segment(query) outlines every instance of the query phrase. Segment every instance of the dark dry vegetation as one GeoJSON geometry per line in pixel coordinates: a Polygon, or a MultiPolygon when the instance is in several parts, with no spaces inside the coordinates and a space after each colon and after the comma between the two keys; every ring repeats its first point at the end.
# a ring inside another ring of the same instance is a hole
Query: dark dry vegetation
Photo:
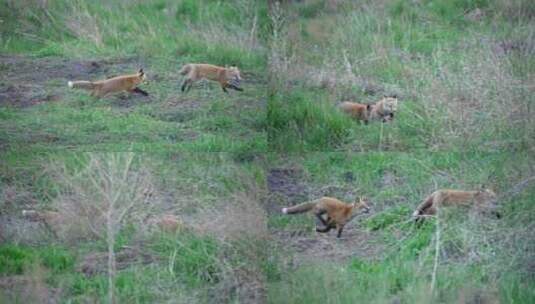
{"type": "Polygon", "coordinates": [[[534,6],[526,0],[382,1],[249,1],[181,0],[122,1],[0,0],[0,303],[94,303],[247,303],[524,303],[535,303],[535,161],[535,125],[533,119],[535,57],[534,6]],[[358,195],[371,199],[372,211],[348,224],[339,240],[334,232],[317,234],[313,215],[282,216],[279,209],[323,196],[332,196],[351,203],[358,195]],[[451,207],[417,228],[409,216],[422,199],[438,188],[478,189],[484,185],[498,193],[497,209],[501,215],[451,207]],[[189,61],[238,66],[242,72],[244,92],[223,93],[217,83],[199,82],[186,94],[180,93],[180,67],[189,61]],[[135,71],[143,66],[149,81],[141,86],[150,97],[121,93],[97,100],[84,91],[68,90],[66,80],[99,79],[135,71]],[[401,100],[393,123],[358,124],[335,108],[340,101],[375,102],[385,94],[397,94],[401,100]],[[22,210],[38,210],[41,216],[29,213],[22,210]]]}

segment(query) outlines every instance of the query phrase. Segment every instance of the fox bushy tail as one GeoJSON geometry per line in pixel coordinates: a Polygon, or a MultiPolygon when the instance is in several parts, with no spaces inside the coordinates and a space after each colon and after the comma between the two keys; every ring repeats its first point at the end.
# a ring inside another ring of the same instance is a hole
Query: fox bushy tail
{"type": "Polygon", "coordinates": [[[90,90],[95,88],[95,84],[93,82],[89,81],[69,81],[68,84],[69,87],[72,88],[86,89],[90,90]]]}
{"type": "Polygon", "coordinates": [[[300,204],[295,206],[284,208],[282,209],[282,213],[287,214],[292,214],[303,213],[311,210],[317,205],[317,201],[310,201],[312,202],[308,202],[300,204]]]}

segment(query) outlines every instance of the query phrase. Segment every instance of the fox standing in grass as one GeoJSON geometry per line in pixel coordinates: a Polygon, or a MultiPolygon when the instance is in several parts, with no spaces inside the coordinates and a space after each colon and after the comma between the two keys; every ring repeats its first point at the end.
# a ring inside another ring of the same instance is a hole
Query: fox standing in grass
{"type": "Polygon", "coordinates": [[[335,198],[327,197],[323,197],[313,201],[282,209],[282,214],[294,214],[312,211],[315,215],[322,223],[325,226],[322,228],[316,227],[317,232],[325,233],[336,227],[338,232],[337,237],[340,238],[344,227],[351,219],[358,214],[357,211],[362,209],[366,214],[370,210],[367,199],[359,198],[359,202],[357,202],[350,204],[345,203],[335,198]],[[321,216],[326,213],[328,217],[325,219],[321,216]]]}
{"type": "Polygon", "coordinates": [[[243,89],[239,86],[241,81],[240,70],[236,67],[225,68],[209,64],[185,64],[179,72],[182,75],[186,75],[186,79],[183,82],[181,88],[182,92],[189,90],[194,82],[202,79],[206,79],[219,82],[223,91],[228,94],[227,87],[239,91],[243,91],[243,89]]]}
{"type": "Polygon", "coordinates": [[[440,207],[464,205],[465,206],[474,206],[478,208],[488,208],[490,203],[493,203],[496,199],[496,195],[491,189],[483,189],[476,191],[469,191],[445,189],[441,189],[434,192],[425,199],[416,209],[413,214],[416,222],[423,220],[427,216],[435,215],[440,207]]]}
{"type": "Polygon", "coordinates": [[[102,97],[108,94],[117,92],[126,91],[135,93],[139,93],[145,96],[149,95],[147,92],[137,87],[140,84],[147,78],[142,68],[136,74],[126,75],[119,76],[104,80],[92,82],[93,81],[69,81],[67,85],[71,88],[77,88],[84,89],[92,91],[90,95],[97,97],[102,97]]]}

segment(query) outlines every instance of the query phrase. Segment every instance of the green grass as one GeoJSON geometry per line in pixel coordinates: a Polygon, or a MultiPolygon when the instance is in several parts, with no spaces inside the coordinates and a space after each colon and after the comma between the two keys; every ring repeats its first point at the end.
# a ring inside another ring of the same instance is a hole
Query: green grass
{"type": "MultiPolygon", "coordinates": [[[[59,291],[60,302],[107,302],[107,273],[82,274],[77,267],[87,254],[106,252],[104,240],[67,240],[50,236],[34,240],[26,235],[45,228],[21,218],[21,209],[54,209],[60,184],[52,168],[63,163],[69,172],[87,165],[87,151],[137,151],[133,166],[146,168],[154,180],[157,214],[173,213],[184,219],[186,228],[175,234],[163,233],[148,224],[136,225],[128,220],[118,233],[115,248],[138,247],[155,259],[150,264],[132,263],[117,272],[115,291],[119,302],[237,303],[251,301],[250,292],[264,292],[268,303],[378,303],[535,302],[532,262],[535,250],[531,228],[535,219],[533,183],[516,194],[515,185],[533,174],[533,97],[528,88],[535,66],[530,49],[533,44],[533,7],[529,1],[486,0],[353,2],[307,0],[282,3],[284,19],[278,42],[271,35],[275,25],[265,1],[160,0],[140,1],[57,1],[40,8],[41,1],[5,1],[0,4],[0,73],[0,93],[19,92],[17,105],[4,97],[0,106],[0,220],[11,219],[0,237],[7,240],[0,248],[0,275],[6,279],[32,277],[31,284],[22,286],[31,297],[39,294],[38,286],[59,291]],[[445,209],[440,216],[441,238],[434,295],[430,293],[434,264],[437,221],[429,218],[418,229],[409,216],[426,195],[438,188],[478,189],[483,184],[499,194],[500,220],[458,208],[445,209]],[[326,194],[349,202],[362,195],[371,199],[372,213],[349,223],[345,231],[366,234],[370,239],[337,240],[332,233],[318,236],[313,215],[284,216],[275,211],[292,196],[292,204],[326,194]],[[140,86],[151,94],[149,98],[122,94],[95,100],[84,91],[69,90],[64,83],[72,78],[98,79],[135,71],[143,66],[149,80],[140,86]],[[223,93],[216,83],[198,82],[187,95],[180,92],[180,67],[189,61],[238,66],[242,72],[244,92],[223,93]],[[400,96],[399,110],[393,122],[360,124],[339,111],[335,104],[348,100],[370,104],[393,92],[400,96]],[[303,193],[270,193],[269,169],[296,168],[303,193]],[[480,20],[470,20],[466,15],[478,7],[483,13],[480,20]],[[353,242],[366,242],[365,247],[344,248],[353,242]],[[278,66],[269,59],[278,58],[289,66],[278,66]],[[325,250],[311,255],[308,245],[325,250]]],[[[15,288],[0,291],[0,302],[33,302],[15,288]]]]}
{"type": "Polygon", "coordinates": [[[54,273],[61,273],[73,270],[74,260],[70,252],[64,248],[60,247],[48,246],[40,248],[34,248],[27,246],[10,245],[9,244],[0,246],[0,260],[2,261],[0,264],[0,273],[4,275],[9,275],[22,274],[36,264],[39,264],[54,273]]]}
{"type": "Polygon", "coordinates": [[[513,5],[497,1],[459,1],[425,1],[416,4],[403,1],[387,1],[383,8],[374,3],[347,3],[336,5],[329,9],[319,7],[321,2],[309,1],[299,4],[286,4],[283,9],[293,11],[286,20],[280,45],[290,45],[276,50],[278,55],[289,62],[292,77],[277,74],[268,108],[268,133],[270,147],[277,151],[374,151],[378,150],[411,151],[426,149],[449,151],[458,149],[487,151],[489,144],[500,149],[533,145],[533,122],[525,117],[505,118],[501,113],[510,111],[515,107],[527,109],[533,100],[518,83],[528,84],[529,75],[534,69],[529,52],[523,51],[521,45],[532,45],[532,20],[508,18],[496,12],[504,5],[523,8],[527,1],[519,1],[513,5]],[[369,103],[378,101],[382,95],[394,93],[401,96],[398,116],[391,125],[382,129],[376,126],[361,126],[349,122],[336,113],[335,105],[346,100],[369,103]],[[467,15],[477,8],[481,10],[480,20],[471,20],[467,15]],[[517,64],[520,57],[523,64],[517,64]]]}
{"type": "MultiPolygon", "coordinates": [[[[533,205],[527,205],[534,195],[532,186],[513,196],[501,196],[499,203],[503,217],[499,220],[483,214],[474,215],[462,208],[443,209],[441,216],[441,238],[436,291],[434,295],[429,294],[435,251],[436,221],[430,218],[417,228],[411,220],[411,213],[424,197],[437,188],[477,188],[483,182],[501,195],[511,189],[509,177],[524,171],[529,162],[527,154],[485,153],[438,152],[434,153],[316,153],[301,156],[273,157],[270,161],[274,167],[292,167],[296,162],[301,165],[303,180],[314,196],[329,195],[349,201],[355,195],[364,195],[371,199],[372,213],[364,219],[356,220],[348,226],[357,226],[379,238],[366,242],[384,247],[378,255],[350,259],[346,262],[327,259],[318,260],[293,269],[282,263],[276,264],[281,274],[270,279],[268,300],[272,303],[352,303],[356,297],[365,302],[389,303],[396,298],[403,302],[420,303],[435,302],[448,303],[458,301],[458,297],[494,299],[510,303],[529,303],[533,298],[532,287],[534,282],[523,270],[523,264],[532,254],[534,246],[524,243],[518,248],[510,248],[516,238],[506,237],[507,231],[516,230],[526,239],[528,231],[521,227],[531,222],[533,205]],[[479,253],[479,260],[470,260],[469,254],[474,251],[479,253]],[[493,241],[485,241],[481,234],[497,236],[493,241]],[[335,188],[333,194],[315,190],[335,188]],[[526,278],[526,282],[515,281],[521,277],[526,278]],[[346,180],[349,174],[353,180],[346,180]],[[514,262],[508,263],[512,256],[514,262]]],[[[314,217],[289,218],[276,215],[271,217],[272,229],[313,231],[314,217]]],[[[295,253],[294,259],[301,260],[300,253],[295,253]]],[[[361,248],[355,248],[356,254],[361,248]]]]}

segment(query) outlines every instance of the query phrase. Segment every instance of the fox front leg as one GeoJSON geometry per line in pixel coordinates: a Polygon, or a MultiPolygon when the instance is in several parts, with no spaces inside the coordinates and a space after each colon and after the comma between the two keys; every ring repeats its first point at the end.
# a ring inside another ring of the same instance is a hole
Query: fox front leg
{"type": "Polygon", "coordinates": [[[238,87],[233,84],[230,84],[229,87],[237,91],[244,91],[242,88],[238,87]]]}
{"type": "Polygon", "coordinates": [[[149,96],[149,93],[137,87],[133,89],[132,92],[138,93],[143,95],[145,96],[149,96]]]}
{"type": "Polygon", "coordinates": [[[186,91],[186,88],[188,92],[189,90],[190,89],[192,80],[190,79],[185,79],[183,82],[182,86],[181,87],[181,91],[184,92],[186,91]]]}

